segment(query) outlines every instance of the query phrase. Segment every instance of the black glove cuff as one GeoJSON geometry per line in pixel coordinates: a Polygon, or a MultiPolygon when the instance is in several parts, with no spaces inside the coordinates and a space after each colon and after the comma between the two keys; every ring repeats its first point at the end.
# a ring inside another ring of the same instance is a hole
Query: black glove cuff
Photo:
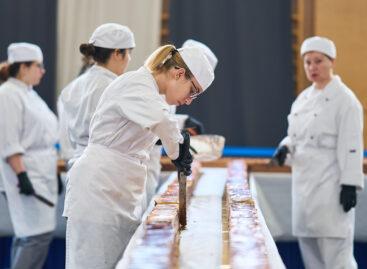
{"type": "Polygon", "coordinates": [[[343,184],[341,185],[342,189],[343,189],[349,192],[355,192],[356,190],[356,186],[350,185],[345,185],[343,184]]]}
{"type": "Polygon", "coordinates": [[[24,171],[17,174],[17,176],[18,180],[21,181],[28,180],[28,176],[26,171],[24,171]]]}
{"type": "Polygon", "coordinates": [[[30,195],[34,194],[34,192],[35,192],[32,184],[26,172],[24,171],[17,174],[17,175],[19,183],[18,186],[20,188],[20,192],[21,194],[30,195]]]}
{"type": "Polygon", "coordinates": [[[288,147],[286,145],[282,145],[284,146],[281,146],[280,150],[278,151],[280,151],[284,154],[288,154],[290,152],[288,147]]]}

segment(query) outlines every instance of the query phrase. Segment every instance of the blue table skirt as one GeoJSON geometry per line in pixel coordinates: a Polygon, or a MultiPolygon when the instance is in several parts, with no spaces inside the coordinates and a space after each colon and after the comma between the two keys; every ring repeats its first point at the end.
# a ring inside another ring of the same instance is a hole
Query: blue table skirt
{"type": "MultiPolygon", "coordinates": [[[[280,254],[285,264],[288,269],[300,269],[304,268],[302,262],[300,251],[296,242],[277,242],[277,246],[280,254]]],[[[49,252],[48,257],[45,264],[44,269],[65,269],[65,239],[55,238],[51,244],[49,252]]],[[[0,237],[0,269],[9,268],[10,261],[10,257],[11,237],[0,237]]],[[[356,258],[359,268],[367,268],[367,242],[355,242],[354,247],[355,258],[356,258]]]]}

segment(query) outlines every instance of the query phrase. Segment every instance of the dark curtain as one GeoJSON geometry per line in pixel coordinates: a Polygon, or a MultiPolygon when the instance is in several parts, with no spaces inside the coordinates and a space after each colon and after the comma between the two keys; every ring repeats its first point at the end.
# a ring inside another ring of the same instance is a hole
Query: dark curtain
{"type": "Polygon", "coordinates": [[[57,1],[47,0],[0,0],[0,61],[7,60],[7,48],[10,43],[17,42],[27,42],[36,44],[41,47],[44,55],[44,62],[46,73],[39,86],[36,86],[35,89],[51,108],[55,109],[56,79],[56,27],[57,1]]]}
{"type": "Polygon", "coordinates": [[[244,146],[275,146],[286,133],[287,123],[286,117],[289,111],[294,95],[291,38],[291,0],[285,0],[178,0],[170,0],[170,41],[179,47],[186,39],[191,38],[203,42],[211,48],[219,60],[215,73],[216,77],[211,87],[191,105],[178,108],[178,113],[186,113],[195,117],[204,123],[207,133],[214,133],[224,135],[229,145],[244,146]]]}

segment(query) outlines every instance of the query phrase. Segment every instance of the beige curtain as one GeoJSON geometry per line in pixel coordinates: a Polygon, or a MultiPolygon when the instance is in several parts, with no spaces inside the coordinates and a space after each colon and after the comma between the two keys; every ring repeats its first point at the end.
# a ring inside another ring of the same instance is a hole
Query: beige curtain
{"type": "Polygon", "coordinates": [[[148,55],[159,46],[160,38],[161,16],[162,0],[58,0],[58,8],[57,75],[57,85],[58,93],[72,80],[78,75],[81,65],[81,60],[82,56],[79,51],[79,45],[88,41],[90,36],[96,27],[104,23],[113,22],[128,26],[134,32],[136,43],[136,47],[133,51],[131,61],[128,70],[134,70],[141,66],[148,55]]]}

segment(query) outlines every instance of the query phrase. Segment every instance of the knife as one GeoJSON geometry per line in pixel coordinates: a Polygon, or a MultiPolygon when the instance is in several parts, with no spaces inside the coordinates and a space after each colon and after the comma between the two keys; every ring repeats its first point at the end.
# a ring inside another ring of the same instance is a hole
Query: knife
{"type": "Polygon", "coordinates": [[[54,207],[55,206],[54,203],[53,203],[47,199],[43,196],[36,193],[33,193],[33,196],[37,199],[50,207],[54,207]]]}
{"type": "Polygon", "coordinates": [[[187,181],[186,175],[182,171],[178,171],[179,191],[179,222],[182,229],[183,229],[186,227],[187,223],[187,197],[186,193],[187,181]]]}

